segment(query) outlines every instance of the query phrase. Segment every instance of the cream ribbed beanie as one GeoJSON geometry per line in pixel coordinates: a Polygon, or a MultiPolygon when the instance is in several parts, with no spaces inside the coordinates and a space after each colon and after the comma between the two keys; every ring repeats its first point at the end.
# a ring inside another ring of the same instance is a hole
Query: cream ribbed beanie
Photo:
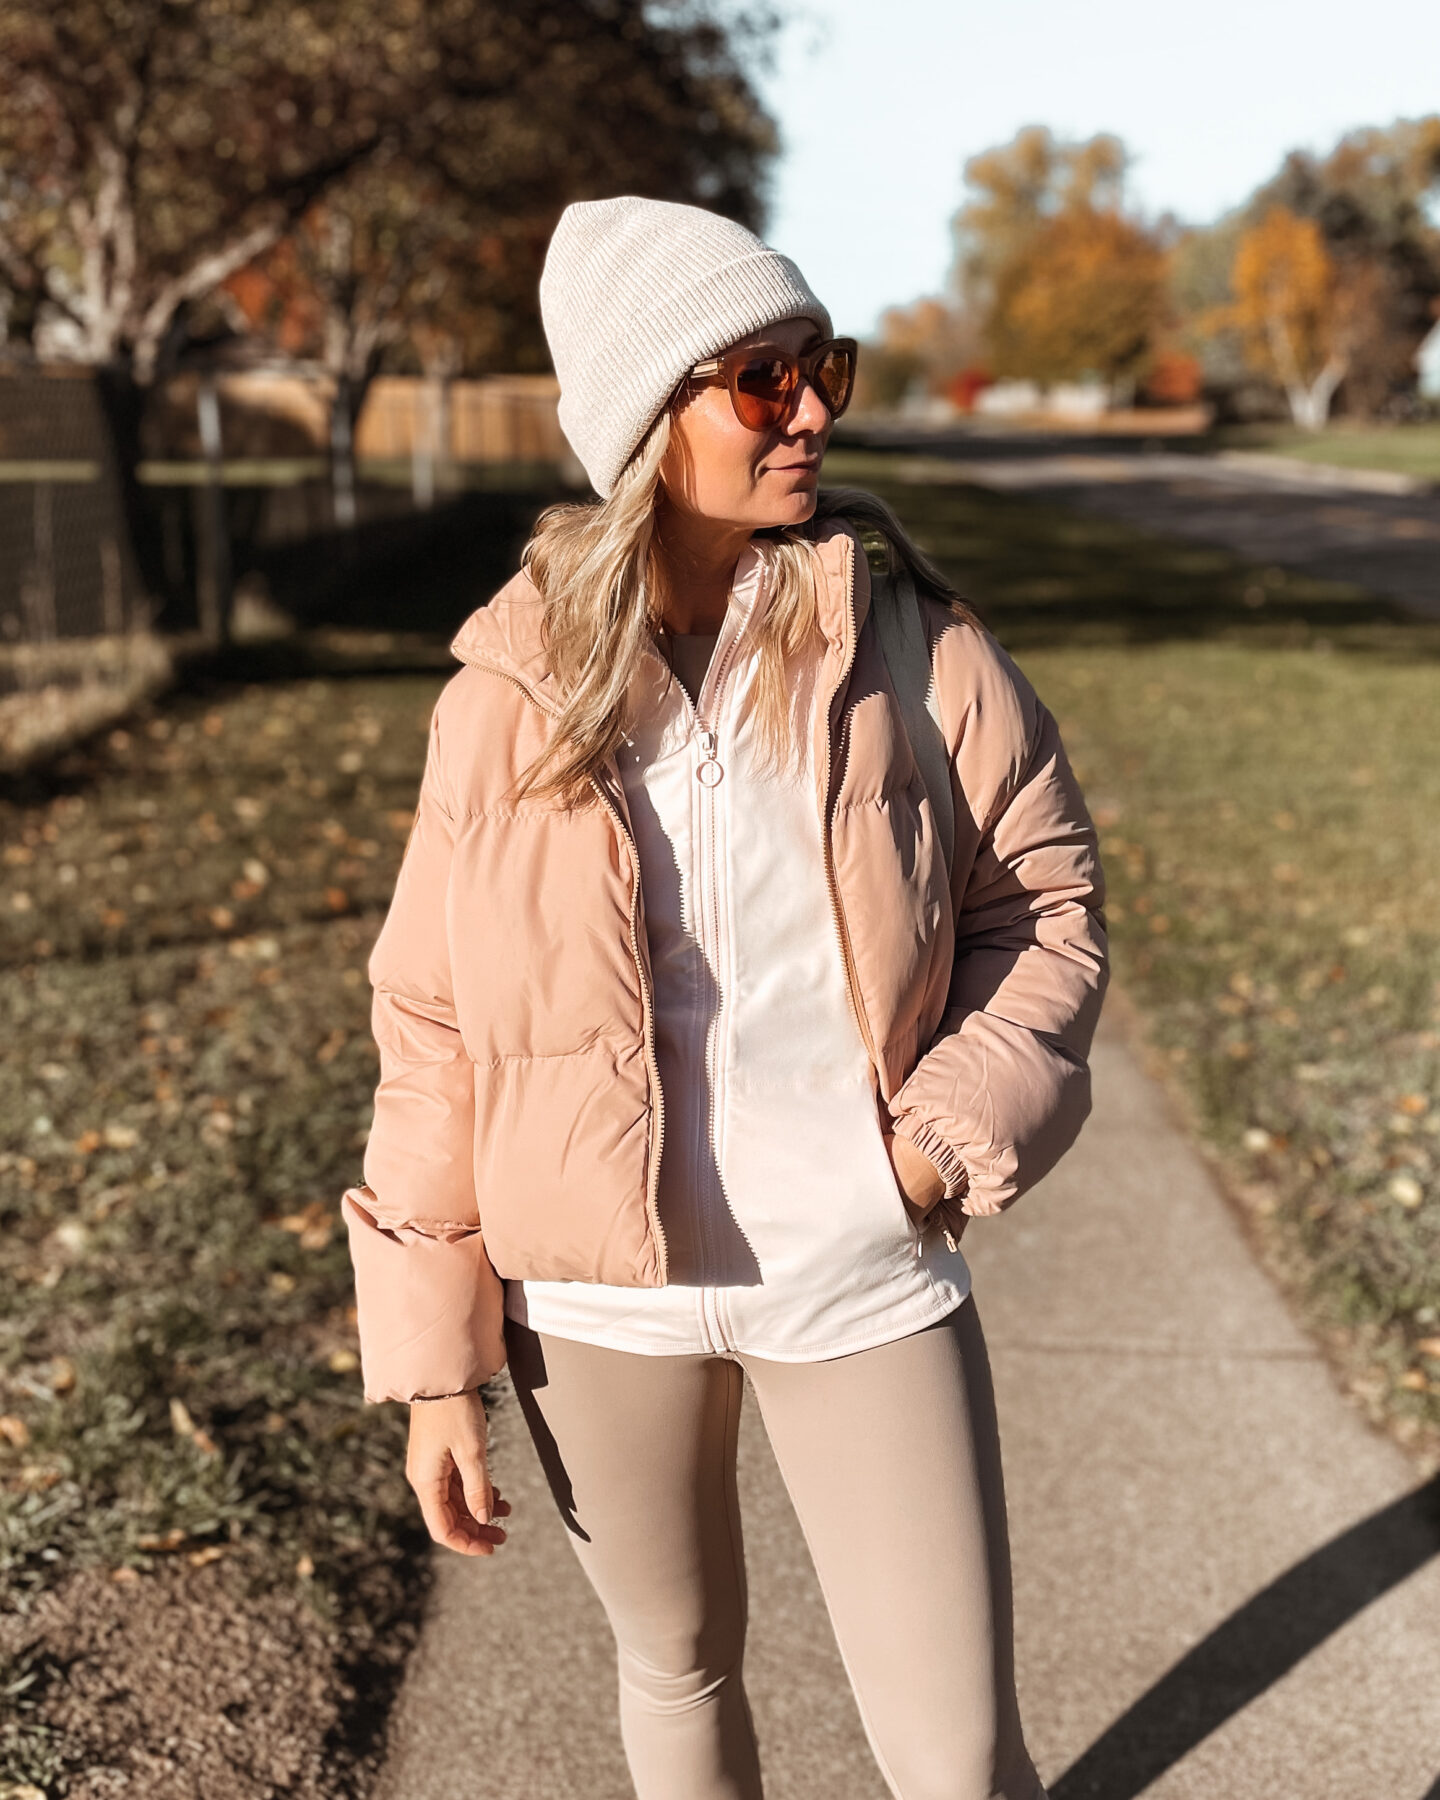
{"type": "Polygon", "coordinates": [[[753,332],[790,317],[811,318],[826,337],[832,333],[830,317],[794,263],[735,222],[695,206],[625,196],[567,206],[550,240],[539,289],[543,325],[560,385],[559,421],[598,494],[606,496],[687,369],[753,332]]]}

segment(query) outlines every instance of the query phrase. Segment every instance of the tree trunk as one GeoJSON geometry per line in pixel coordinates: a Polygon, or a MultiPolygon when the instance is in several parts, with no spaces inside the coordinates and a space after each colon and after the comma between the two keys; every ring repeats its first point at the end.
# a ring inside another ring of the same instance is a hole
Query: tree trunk
{"type": "Polygon", "coordinates": [[[167,577],[158,513],[152,494],[139,482],[138,471],[142,449],[142,431],[149,391],[137,381],[129,357],[121,356],[94,369],[96,391],[106,428],[127,533],[144,592],[174,603],[184,599],[167,577]]]}
{"type": "Polygon", "coordinates": [[[1302,429],[1320,431],[1327,424],[1334,395],[1346,373],[1348,365],[1345,359],[1332,357],[1314,379],[1307,384],[1296,380],[1287,386],[1287,396],[1294,423],[1302,429]]]}

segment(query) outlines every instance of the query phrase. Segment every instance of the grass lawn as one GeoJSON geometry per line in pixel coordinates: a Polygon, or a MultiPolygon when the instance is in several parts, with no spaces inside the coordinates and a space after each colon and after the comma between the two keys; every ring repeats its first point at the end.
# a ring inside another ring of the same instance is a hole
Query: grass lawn
{"type": "Polygon", "coordinates": [[[361,1404],[350,1277],[336,1202],[358,1171],[376,1073],[364,965],[409,827],[438,675],[299,679],[170,697],[0,801],[0,1010],[0,1702],[0,1779],[36,1783],[51,1795],[110,1792],[101,1775],[123,1771],[150,1796],[342,1795],[365,1790],[387,1686],[400,1669],[423,1592],[422,1538],[403,1477],[404,1409],[361,1404]]]}
{"type": "Polygon", "coordinates": [[[1440,1451],[1440,627],[1413,624],[1353,591],[1239,563],[1222,552],[1173,545],[1107,522],[972,490],[888,482],[880,459],[835,456],[826,475],[883,491],[979,606],[1057,714],[1102,834],[1116,975],[1145,1013],[1150,1034],[1268,1260],[1337,1355],[1357,1396],[1424,1457],[1440,1451]]]}
{"type": "Polygon", "coordinates": [[[1337,466],[1397,472],[1440,483],[1440,421],[1388,425],[1337,420],[1318,433],[1278,424],[1221,428],[1214,436],[1219,448],[1264,451],[1337,466]]]}

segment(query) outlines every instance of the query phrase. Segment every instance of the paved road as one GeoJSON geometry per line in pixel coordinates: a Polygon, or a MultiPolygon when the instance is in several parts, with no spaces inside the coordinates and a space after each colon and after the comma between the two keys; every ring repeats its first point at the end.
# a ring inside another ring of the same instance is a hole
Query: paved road
{"type": "Polygon", "coordinates": [[[1420,615],[1440,618],[1440,488],[1408,494],[1368,491],[1363,472],[1345,477],[1283,466],[1285,459],[1213,458],[1091,439],[1070,441],[1049,437],[998,437],[940,432],[920,434],[873,429],[846,439],[849,444],[902,449],[925,460],[909,472],[916,478],[952,480],[1009,492],[1029,492],[1148,531],[1222,546],[1256,562],[1282,566],[1393,598],[1420,615]]]}
{"type": "MultiPolygon", "coordinates": [[[[972,1226],[966,1237],[998,1385],[1015,1558],[1020,1694],[1031,1747],[1056,1800],[1306,1800],[1440,1800],[1440,1492],[1358,1417],[1252,1260],[1232,1215],[1127,1044],[1117,995],[1096,1045],[1096,1111],[1072,1156],[1012,1213],[972,1226]]],[[[512,1399],[496,1408],[496,1473],[517,1503],[510,1543],[492,1562],[442,1558],[431,1617],[397,1709],[391,1759],[377,1800],[630,1800],[615,1722],[613,1651],[602,1615],[575,1563],[512,1399]]],[[[746,1676],[761,1737],[769,1800],[884,1800],[793,1516],[748,1392],[741,1434],[742,1496],[753,1614],[746,1676]]]]}

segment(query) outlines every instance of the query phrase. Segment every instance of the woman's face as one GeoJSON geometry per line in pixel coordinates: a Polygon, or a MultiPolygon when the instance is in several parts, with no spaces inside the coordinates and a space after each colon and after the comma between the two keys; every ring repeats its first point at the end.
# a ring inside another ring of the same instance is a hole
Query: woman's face
{"type": "MultiPolygon", "coordinates": [[[[765,431],[749,430],[735,415],[727,388],[722,384],[687,389],[677,403],[670,444],[661,467],[661,478],[670,504],[683,513],[750,530],[803,523],[814,513],[819,469],[834,419],[810,381],[801,379],[782,423],[765,431]]],[[[780,322],[737,341],[737,347],[772,346],[799,355],[823,336],[812,320],[800,318],[780,322]]]]}

